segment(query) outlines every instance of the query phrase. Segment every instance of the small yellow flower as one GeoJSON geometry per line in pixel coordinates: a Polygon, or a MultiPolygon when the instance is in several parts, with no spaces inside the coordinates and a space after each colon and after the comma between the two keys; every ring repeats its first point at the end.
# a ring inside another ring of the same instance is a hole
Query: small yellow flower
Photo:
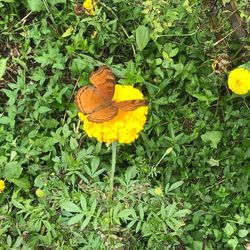
{"type": "Polygon", "coordinates": [[[154,194],[158,196],[161,196],[163,193],[162,188],[158,187],[154,189],[154,194]]]}
{"type": "Polygon", "coordinates": [[[228,83],[229,89],[230,89],[235,93],[241,95],[248,93],[248,92],[250,89],[250,73],[247,69],[243,68],[236,68],[230,72],[228,79],[228,83]]]}
{"type": "Polygon", "coordinates": [[[83,6],[87,11],[90,15],[94,15],[95,13],[94,9],[95,5],[95,4],[94,0],[86,0],[83,2],[83,6]]]}
{"type": "Polygon", "coordinates": [[[0,193],[4,191],[5,187],[6,187],[5,184],[4,180],[1,180],[0,178],[0,193]]]}
{"type": "MultiPolygon", "coordinates": [[[[83,127],[88,136],[96,138],[98,142],[104,142],[111,143],[115,141],[122,143],[130,143],[137,139],[139,133],[143,128],[146,121],[146,116],[148,112],[148,106],[142,106],[135,110],[126,112],[121,110],[119,110],[117,115],[113,119],[106,122],[101,123],[97,123],[89,121],[86,116],[82,113],[78,113],[79,118],[85,123],[83,127]]],[[[137,89],[130,85],[123,85],[115,84],[115,92],[113,98],[113,100],[118,102],[128,100],[143,99],[143,94],[137,89]]]]}
{"type": "Polygon", "coordinates": [[[45,194],[43,190],[38,188],[39,189],[36,189],[35,193],[38,198],[42,198],[46,195],[45,194]]]}

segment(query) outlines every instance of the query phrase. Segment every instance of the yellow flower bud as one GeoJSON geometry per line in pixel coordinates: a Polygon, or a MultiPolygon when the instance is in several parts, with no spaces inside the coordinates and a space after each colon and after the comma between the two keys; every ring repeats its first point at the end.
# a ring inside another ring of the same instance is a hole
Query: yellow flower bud
{"type": "Polygon", "coordinates": [[[43,190],[38,188],[38,190],[37,188],[35,192],[37,197],[39,198],[43,198],[45,195],[45,194],[43,190]]]}

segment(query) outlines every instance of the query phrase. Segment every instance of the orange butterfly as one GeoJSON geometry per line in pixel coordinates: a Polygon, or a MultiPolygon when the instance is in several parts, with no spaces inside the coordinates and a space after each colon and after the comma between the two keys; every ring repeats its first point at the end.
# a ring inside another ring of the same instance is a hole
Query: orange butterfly
{"type": "Polygon", "coordinates": [[[114,94],[116,81],[111,69],[106,66],[101,66],[98,70],[92,72],[89,79],[93,86],[87,86],[80,88],[76,95],[75,100],[77,106],[80,112],[86,115],[88,120],[93,122],[100,123],[108,121],[114,118],[118,114],[118,110],[127,111],[132,111],[142,106],[146,106],[147,105],[146,101],[142,100],[133,100],[121,101],[117,102],[112,100],[114,94]]]}

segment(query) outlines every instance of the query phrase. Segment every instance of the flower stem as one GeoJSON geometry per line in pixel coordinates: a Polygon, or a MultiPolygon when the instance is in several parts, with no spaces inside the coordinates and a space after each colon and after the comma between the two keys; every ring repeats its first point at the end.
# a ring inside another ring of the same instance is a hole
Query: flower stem
{"type": "Polygon", "coordinates": [[[110,182],[110,200],[112,200],[113,193],[114,183],[114,178],[116,163],[116,157],[117,147],[117,143],[116,141],[112,143],[112,163],[111,167],[110,182]]]}

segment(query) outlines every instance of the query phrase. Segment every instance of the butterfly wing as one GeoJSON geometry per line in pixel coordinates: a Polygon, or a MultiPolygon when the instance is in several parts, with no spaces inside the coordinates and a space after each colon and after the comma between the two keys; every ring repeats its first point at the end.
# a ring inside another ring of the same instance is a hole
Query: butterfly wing
{"type": "Polygon", "coordinates": [[[114,75],[109,67],[105,66],[101,66],[99,69],[91,73],[90,78],[90,82],[98,89],[99,89],[102,94],[104,99],[107,100],[111,100],[114,94],[115,84],[116,83],[114,75]]]}
{"type": "Polygon", "coordinates": [[[147,102],[144,100],[130,100],[126,101],[114,102],[116,103],[112,104],[120,110],[127,111],[132,111],[142,106],[147,106],[147,102]]]}
{"type": "Polygon", "coordinates": [[[85,114],[90,114],[101,108],[104,105],[108,105],[105,103],[107,103],[100,92],[96,88],[88,86],[80,88],[76,95],[75,100],[75,102],[80,112],[84,113],[85,114]]]}
{"type": "Polygon", "coordinates": [[[111,105],[106,107],[105,107],[100,110],[97,111],[92,113],[93,114],[88,115],[88,120],[93,122],[100,123],[108,121],[112,119],[117,115],[118,111],[117,107],[111,105]]]}
{"type": "Polygon", "coordinates": [[[77,93],[75,100],[77,106],[80,111],[85,114],[90,121],[100,123],[108,121],[114,118],[117,114],[119,110],[128,111],[132,111],[142,106],[146,106],[147,105],[146,101],[142,100],[132,100],[117,102],[112,101],[114,93],[115,85],[115,78],[110,68],[106,66],[101,66],[98,70],[93,72],[90,76],[90,82],[94,85],[81,88],[77,93]]]}

